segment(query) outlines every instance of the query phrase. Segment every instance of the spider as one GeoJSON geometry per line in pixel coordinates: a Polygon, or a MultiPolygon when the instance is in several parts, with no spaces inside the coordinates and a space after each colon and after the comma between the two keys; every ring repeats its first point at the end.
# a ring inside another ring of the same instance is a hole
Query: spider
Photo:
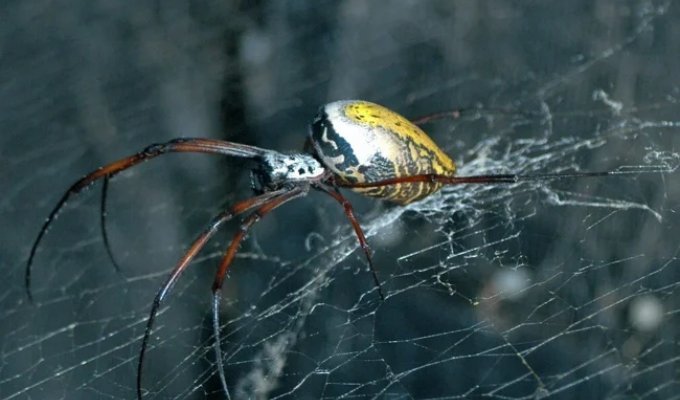
{"type": "MultiPolygon", "coordinates": [[[[352,206],[338,189],[345,188],[373,197],[404,205],[425,198],[446,185],[469,184],[497,184],[576,177],[591,177],[621,174],[617,171],[595,172],[553,173],[530,175],[507,174],[468,176],[456,176],[456,165],[418,125],[457,113],[440,113],[412,121],[378,104],[356,100],[334,101],[322,106],[311,125],[304,152],[285,154],[273,150],[220,140],[200,138],[180,138],[149,146],[140,152],[94,170],[70,186],[48,216],[33,243],[26,265],[25,284],[29,300],[33,302],[31,291],[31,267],[38,248],[49,227],[68,200],[96,181],[103,179],[102,220],[108,181],[114,175],[150,159],[172,152],[207,153],[250,159],[256,163],[252,173],[256,195],[238,202],[214,217],[189,247],[156,293],[148,318],[139,353],[136,386],[137,399],[142,399],[142,377],[145,353],[159,307],[187,267],[223,224],[235,217],[248,212],[223,255],[212,285],[213,345],[219,377],[226,397],[230,398],[225,375],[220,343],[219,307],[223,282],[241,243],[255,223],[277,208],[297,198],[305,196],[313,189],[328,195],[340,204],[355,233],[368,265],[379,296],[385,298],[378,275],[371,259],[371,252],[362,229],[354,214],[352,206]]],[[[109,249],[105,233],[103,240],[109,249]]]]}

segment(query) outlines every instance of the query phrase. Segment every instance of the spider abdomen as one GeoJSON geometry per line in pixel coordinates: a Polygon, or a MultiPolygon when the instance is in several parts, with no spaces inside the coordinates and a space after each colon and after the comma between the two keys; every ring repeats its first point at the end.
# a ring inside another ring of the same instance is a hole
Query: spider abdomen
{"type": "MultiPolygon", "coordinates": [[[[310,140],[316,154],[325,167],[332,171],[341,183],[371,183],[389,179],[416,175],[433,174],[454,176],[456,168],[454,162],[443,152],[425,132],[402,116],[380,105],[364,101],[350,100],[329,103],[321,108],[310,129],[310,140]]],[[[381,198],[401,204],[406,204],[422,198],[440,189],[442,184],[431,182],[418,182],[416,183],[402,183],[371,188],[353,188],[353,190],[369,196],[381,198]]]]}

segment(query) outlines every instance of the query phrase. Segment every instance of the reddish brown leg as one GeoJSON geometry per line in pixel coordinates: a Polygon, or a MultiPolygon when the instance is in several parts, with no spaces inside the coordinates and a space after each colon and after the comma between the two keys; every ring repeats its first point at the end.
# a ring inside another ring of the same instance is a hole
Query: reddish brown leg
{"type": "Polygon", "coordinates": [[[139,356],[137,376],[137,395],[138,399],[142,399],[142,394],[141,387],[144,357],[154,322],[161,303],[176,282],[194,258],[200,251],[211,237],[217,232],[221,225],[238,215],[287,195],[288,189],[275,191],[266,193],[259,196],[244,200],[237,203],[228,210],[221,213],[212,219],[208,226],[195,240],[179,261],[175,266],[166,280],[161,286],[154,299],[147,322],[143,338],[139,356]]]}
{"type": "Polygon", "coordinates": [[[40,243],[52,223],[60,211],[69,199],[96,181],[103,178],[109,178],[120,172],[132,167],[140,163],[164,154],[175,152],[206,153],[216,154],[246,158],[257,158],[272,151],[246,145],[213,139],[189,138],[181,138],[162,143],[149,146],[140,152],[97,169],[74,183],[64,194],[50,213],[41,228],[31,248],[26,265],[25,278],[25,285],[29,301],[34,302],[30,289],[31,277],[31,267],[35,254],[40,243]]]}
{"type": "Polygon", "coordinates": [[[219,313],[219,309],[221,294],[221,290],[225,277],[241,243],[253,225],[270,212],[289,201],[301,196],[306,195],[307,189],[296,187],[288,190],[288,192],[261,204],[261,207],[256,210],[244,220],[235,234],[221,261],[212,286],[213,302],[212,308],[213,314],[213,327],[215,339],[214,343],[214,347],[220,380],[227,399],[230,399],[224,368],[224,363],[222,358],[219,313]]]}
{"type": "Polygon", "coordinates": [[[448,176],[433,174],[417,175],[394,178],[368,183],[339,183],[339,187],[354,188],[366,188],[384,186],[405,183],[427,182],[438,183],[445,185],[472,184],[484,184],[513,183],[529,181],[544,181],[573,178],[598,177],[616,175],[623,175],[633,173],[641,173],[638,171],[600,171],[598,172],[549,173],[544,174],[524,175],[507,174],[491,175],[467,176],[448,176]]]}
{"type": "Polygon", "coordinates": [[[369,266],[371,270],[374,282],[378,290],[378,293],[383,301],[385,298],[377,272],[372,262],[371,251],[362,229],[355,216],[350,202],[335,188],[333,190],[321,185],[315,185],[314,187],[328,194],[343,206],[344,213],[349,220],[354,229],[356,235],[363,250],[369,266]]]}
{"type": "Polygon", "coordinates": [[[102,184],[102,190],[100,202],[100,227],[103,243],[106,250],[108,256],[111,262],[116,270],[116,272],[120,273],[121,269],[119,265],[111,248],[110,243],[108,236],[108,232],[106,223],[107,211],[107,197],[108,191],[109,177],[104,177],[102,184]]]}
{"type": "Polygon", "coordinates": [[[430,114],[413,119],[411,122],[416,125],[422,125],[434,121],[444,119],[458,119],[460,116],[463,110],[458,109],[430,114]]]}

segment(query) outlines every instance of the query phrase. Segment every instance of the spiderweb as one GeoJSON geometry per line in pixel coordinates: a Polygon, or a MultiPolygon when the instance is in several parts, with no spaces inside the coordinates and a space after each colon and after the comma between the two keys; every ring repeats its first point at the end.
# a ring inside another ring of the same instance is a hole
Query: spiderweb
{"type": "MultiPolygon", "coordinates": [[[[39,225],[68,183],[97,166],[175,136],[211,136],[277,149],[301,149],[307,123],[320,103],[343,98],[361,98],[381,103],[410,117],[462,107],[462,117],[429,123],[424,127],[459,164],[460,175],[618,170],[629,174],[614,177],[494,186],[453,186],[408,207],[395,207],[348,193],[370,242],[387,298],[381,302],[351,230],[335,202],[317,193],[289,204],[260,222],[244,244],[225,284],[221,311],[224,360],[232,398],[350,398],[429,399],[620,398],[677,398],[679,285],[677,152],[680,57],[676,23],[680,10],[672,1],[475,2],[261,2],[249,7],[222,2],[174,1],[142,6],[83,1],[67,7],[30,1],[6,3],[0,31],[0,176],[3,192],[0,202],[2,289],[0,297],[0,399],[134,399],[138,351],[152,297],[165,275],[203,225],[225,205],[250,195],[247,168],[239,161],[192,155],[168,156],[122,174],[111,182],[108,219],[112,249],[122,271],[116,273],[101,242],[97,186],[69,204],[48,235],[34,263],[34,306],[27,301],[23,284],[24,261],[39,225]]],[[[162,307],[146,358],[143,388],[148,399],[223,398],[211,345],[210,286],[216,265],[237,225],[232,223],[203,252],[162,307]]]]}

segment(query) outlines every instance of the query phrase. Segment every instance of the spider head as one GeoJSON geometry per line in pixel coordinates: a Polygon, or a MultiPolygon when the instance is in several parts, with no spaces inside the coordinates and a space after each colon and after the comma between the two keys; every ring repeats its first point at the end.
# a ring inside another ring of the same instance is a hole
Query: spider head
{"type": "Polygon", "coordinates": [[[319,180],[324,176],[326,170],[313,156],[306,154],[284,154],[272,152],[264,155],[259,168],[254,171],[254,175],[257,180],[260,187],[272,190],[281,187],[286,184],[319,180]]]}

